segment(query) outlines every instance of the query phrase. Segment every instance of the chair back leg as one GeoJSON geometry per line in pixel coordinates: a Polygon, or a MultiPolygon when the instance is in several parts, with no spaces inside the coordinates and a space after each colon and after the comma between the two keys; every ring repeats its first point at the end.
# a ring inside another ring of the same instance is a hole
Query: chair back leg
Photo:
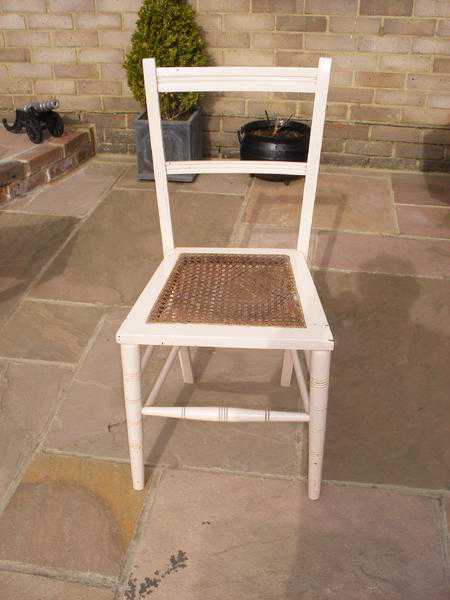
{"type": "Polygon", "coordinates": [[[305,361],[308,369],[308,373],[310,371],[311,353],[311,351],[304,350],[304,355],[305,361]]]}
{"type": "Polygon", "coordinates": [[[194,381],[191,363],[189,349],[188,347],[180,347],[178,355],[184,383],[192,384],[194,381]]]}
{"type": "Polygon", "coordinates": [[[328,397],[330,364],[331,352],[327,351],[312,351],[310,357],[310,373],[309,414],[310,418],[309,425],[309,455],[308,478],[308,494],[310,499],[314,500],[319,498],[321,489],[322,468],[325,436],[328,397]]]}
{"type": "Polygon", "coordinates": [[[282,366],[281,379],[280,383],[282,387],[289,387],[291,383],[293,368],[293,363],[290,351],[286,349],[283,353],[283,362],[282,366]]]}
{"type": "Polygon", "coordinates": [[[142,406],[141,391],[141,364],[140,347],[136,345],[121,344],[121,349],[126,415],[130,458],[133,487],[136,490],[142,490],[145,484],[144,471],[143,446],[142,406]]]}

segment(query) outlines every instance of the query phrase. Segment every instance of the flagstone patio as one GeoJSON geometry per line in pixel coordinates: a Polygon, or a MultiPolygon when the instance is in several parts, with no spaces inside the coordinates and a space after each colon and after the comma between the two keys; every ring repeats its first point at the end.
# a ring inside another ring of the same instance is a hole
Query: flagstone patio
{"type": "MultiPolygon", "coordinates": [[[[320,177],[310,261],[337,343],[333,358],[323,493],[318,502],[306,500],[305,429],[293,424],[219,424],[146,418],[144,431],[148,482],[144,493],[131,490],[119,353],[113,334],[162,256],[153,183],[136,181],[135,159],[102,155],[60,181],[0,207],[0,600],[62,600],[221,599],[379,599],[440,600],[448,599],[448,512],[450,508],[450,366],[450,175],[323,167],[320,177]]],[[[294,246],[302,180],[285,185],[230,174],[222,177],[199,176],[193,184],[170,184],[177,245],[294,246]]],[[[192,353],[196,383],[183,386],[177,367],[171,373],[159,398],[162,404],[242,406],[296,410],[299,390],[279,387],[281,352],[199,349],[192,353]]],[[[160,348],[145,372],[144,389],[149,389],[168,350],[160,348]]]]}

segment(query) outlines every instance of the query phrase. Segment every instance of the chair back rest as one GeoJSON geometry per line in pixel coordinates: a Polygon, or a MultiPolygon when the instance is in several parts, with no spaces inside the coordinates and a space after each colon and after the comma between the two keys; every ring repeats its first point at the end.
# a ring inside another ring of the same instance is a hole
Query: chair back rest
{"type": "Polygon", "coordinates": [[[174,249],[173,230],[170,209],[167,178],[169,174],[226,173],[242,173],[300,175],[305,175],[305,179],[297,248],[306,258],[308,254],[319,167],[331,66],[331,58],[320,58],[318,68],[238,67],[157,67],[154,58],[143,59],[143,67],[152,156],[164,255],[174,249]],[[168,162],[165,160],[158,92],[239,92],[243,91],[262,92],[298,92],[314,94],[314,101],[308,157],[306,162],[217,160],[181,161],[168,162]]]}

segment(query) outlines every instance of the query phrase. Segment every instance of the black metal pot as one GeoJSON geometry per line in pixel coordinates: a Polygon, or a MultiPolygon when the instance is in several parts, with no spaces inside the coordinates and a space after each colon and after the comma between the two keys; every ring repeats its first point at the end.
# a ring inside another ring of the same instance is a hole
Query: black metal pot
{"type": "MultiPolygon", "coordinates": [[[[310,135],[310,127],[298,121],[289,121],[276,135],[271,135],[269,131],[267,135],[255,135],[256,130],[275,129],[275,120],[257,120],[246,124],[239,129],[237,133],[240,145],[240,160],[254,160],[287,161],[305,162],[307,159],[310,135]],[[290,131],[300,132],[301,137],[293,137],[289,135],[290,131]]],[[[255,177],[272,181],[283,181],[287,183],[298,176],[273,174],[259,174],[255,177]]]]}

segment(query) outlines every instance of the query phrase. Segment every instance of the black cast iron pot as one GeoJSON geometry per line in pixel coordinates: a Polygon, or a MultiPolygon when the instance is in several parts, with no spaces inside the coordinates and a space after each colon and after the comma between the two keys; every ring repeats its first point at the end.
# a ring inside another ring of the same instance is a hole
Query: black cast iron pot
{"type": "MultiPolygon", "coordinates": [[[[240,160],[298,161],[304,163],[307,159],[310,135],[310,127],[298,121],[289,121],[274,136],[273,132],[275,125],[275,120],[257,120],[246,124],[239,129],[237,133],[240,145],[240,160]]],[[[273,174],[257,174],[259,178],[272,181],[283,181],[287,183],[298,176],[273,174]]]]}

